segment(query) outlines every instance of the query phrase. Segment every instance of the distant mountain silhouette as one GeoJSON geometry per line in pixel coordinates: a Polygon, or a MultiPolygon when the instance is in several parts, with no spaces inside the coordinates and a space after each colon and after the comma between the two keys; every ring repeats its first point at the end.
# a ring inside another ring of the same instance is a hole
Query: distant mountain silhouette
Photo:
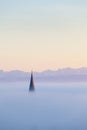
{"type": "MultiPolygon", "coordinates": [[[[34,77],[36,82],[44,82],[42,81],[47,82],[86,82],[87,80],[87,68],[80,68],[76,69],[70,68],[62,68],[64,69],[60,69],[55,71],[51,70],[47,70],[42,72],[34,72],[34,77]]],[[[29,81],[30,77],[30,72],[18,71],[20,70],[6,71],[6,72],[2,70],[0,70],[0,81],[5,81],[3,82],[10,81],[29,81]]]]}

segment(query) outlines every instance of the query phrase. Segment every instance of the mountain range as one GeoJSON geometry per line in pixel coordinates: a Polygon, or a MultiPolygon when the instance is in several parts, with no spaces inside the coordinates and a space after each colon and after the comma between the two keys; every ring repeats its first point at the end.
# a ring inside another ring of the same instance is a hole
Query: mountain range
{"type": "MultiPolygon", "coordinates": [[[[87,80],[87,68],[76,68],[78,69],[70,68],[62,68],[64,69],[60,69],[53,71],[55,70],[46,70],[42,72],[34,72],[34,78],[36,82],[86,82],[87,80]]],[[[7,81],[22,81],[20,82],[25,81],[29,81],[30,77],[30,72],[26,72],[18,70],[6,71],[0,70],[0,81],[6,82],[7,81]]]]}

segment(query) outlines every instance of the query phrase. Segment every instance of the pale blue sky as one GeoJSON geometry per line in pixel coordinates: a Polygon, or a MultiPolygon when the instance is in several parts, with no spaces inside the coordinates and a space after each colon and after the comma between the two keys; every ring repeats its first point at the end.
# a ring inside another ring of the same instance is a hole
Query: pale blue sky
{"type": "Polygon", "coordinates": [[[38,71],[38,70],[51,69],[55,69],[65,67],[79,67],[83,66],[85,67],[87,66],[87,62],[85,58],[87,54],[86,47],[87,49],[87,40],[86,36],[87,32],[87,1],[85,0],[61,0],[63,1],[55,0],[43,0],[45,1],[39,0],[0,0],[0,52],[0,56],[1,62],[0,69],[10,70],[11,69],[16,69],[31,70],[31,68],[33,68],[38,71]]]}

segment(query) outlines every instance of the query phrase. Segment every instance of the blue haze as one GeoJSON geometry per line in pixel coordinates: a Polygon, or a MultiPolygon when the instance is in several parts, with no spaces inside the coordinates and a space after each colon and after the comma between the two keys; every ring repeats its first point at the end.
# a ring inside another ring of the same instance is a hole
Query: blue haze
{"type": "Polygon", "coordinates": [[[36,88],[35,86],[36,91],[33,93],[29,93],[28,90],[28,82],[21,82],[23,83],[18,82],[15,82],[11,83],[0,83],[0,129],[3,130],[86,130],[87,128],[87,83],[70,83],[62,84],[64,83],[54,84],[36,84],[36,88]]]}

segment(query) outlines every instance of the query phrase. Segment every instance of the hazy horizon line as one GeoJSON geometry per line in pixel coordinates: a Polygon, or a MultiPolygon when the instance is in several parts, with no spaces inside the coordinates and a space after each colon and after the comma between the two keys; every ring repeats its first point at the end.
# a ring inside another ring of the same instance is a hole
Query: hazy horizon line
{"type": "Polygon", "coordinates": [[[28,70],[30,71],[26,71],[21,69],[12,69],[10,70],[0,69],[0,71],[7,72],[15,71],[28,72],[33,72],[31,71],[38,73],[36,72],[40,73],[39,72],[52,71],[56,71],[68,69],[76,70],[81,69],[87,69],[87,67],[63,67],[65,68],[52,69],[50,68],[39,71],[32,69],[30,70],[32,71],[28,70]]]}

